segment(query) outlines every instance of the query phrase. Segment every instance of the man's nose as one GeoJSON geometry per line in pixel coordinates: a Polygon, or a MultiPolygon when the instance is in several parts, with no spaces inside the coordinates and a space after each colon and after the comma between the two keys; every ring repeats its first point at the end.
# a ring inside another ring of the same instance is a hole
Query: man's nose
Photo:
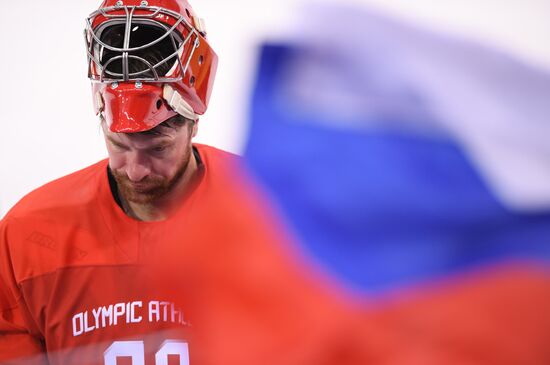
{"type": "Polygon", "coordinates": [[[133,182],[138,182],[142,180],[150,174],[150,168],[147,162],[136,153],[132,155],[129,159],[126,171],[128,178],[133,182]]]}

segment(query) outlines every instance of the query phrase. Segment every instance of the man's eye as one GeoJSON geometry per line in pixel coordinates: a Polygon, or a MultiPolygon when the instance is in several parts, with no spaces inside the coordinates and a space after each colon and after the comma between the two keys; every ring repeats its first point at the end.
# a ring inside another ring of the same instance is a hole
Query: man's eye
{"type": "Polygon", "coordinates": [[[154,147],[153,150],[155,152],[162,152],[166,150],[166,146],[156,146],[158,147],[154,147]]]}
{"type": "Polygon", "coordinates": [[[124,150],[127,148],[124,146],[119,144],[113,143],[112,144],[116,149],[120,150],[124,150]]]}

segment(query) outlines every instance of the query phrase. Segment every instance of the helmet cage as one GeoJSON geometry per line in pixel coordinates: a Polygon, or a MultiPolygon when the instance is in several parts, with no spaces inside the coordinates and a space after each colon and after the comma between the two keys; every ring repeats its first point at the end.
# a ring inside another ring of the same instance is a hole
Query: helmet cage
{"type": "Polygon", "coordinates": [[[99,9],[91,14],[86,20],[86,28],[84,32],[88,59],[88,76],[92,81],[107,82],[133,81],[156,82],[175,82],[183,80],[194,52],[200,46],[199,33],[183,16],[176,12],[164,8],[141,5],[139,6],[113,6],[99,9]],[[130,48],[131,32],[132,28],[137,25],[150,25],[164,31],[159,37],[145,44],[130,48]],[[154,64],[142,57],[130,53],[151,48],[168,38],[170,39],[174,52],[167,55],[154,64]],[[104,42],[101,38],[102,32],[110,26],[124,24],[124,42],[123,47],[115,47],[104,42]],[[145,65],[145,69],[130,73],[129,60],[135,60],[145,65]],[[174,63],[166,75],[159,75],[157,69],[161,65],[166,64],[175,58],[174,63]],[[122,72],[114,72],[107,67],[115,61],[122,61],[122,72]],[[106,48],[114,55],[106,62],[102,62],[101,55],[106,48]],[[99,18],[107,19],[94,29],[93,25],[99,18]],[[170,19],[170,24],[159,22],[156,18],[170,19]],[[181,58],[186,55],[185,48],[189,44],[192,48],[187,52],[186,59],[181,58]],[[185,30],[188,34],[184,37],[181,30],[185,30]]]}

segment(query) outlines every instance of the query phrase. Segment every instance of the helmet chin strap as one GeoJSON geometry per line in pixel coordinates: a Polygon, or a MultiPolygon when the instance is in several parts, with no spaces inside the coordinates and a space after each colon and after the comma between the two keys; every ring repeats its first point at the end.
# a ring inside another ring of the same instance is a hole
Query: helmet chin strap
{"type": "Polygon", "coordinates": [[[199,115],[195,114],[191,107],[181,96],[173,87],[168,84],[164,84],[163,89],[163,97],[174,111],[183,116],[194,121],[198,120],[199,115]]]}

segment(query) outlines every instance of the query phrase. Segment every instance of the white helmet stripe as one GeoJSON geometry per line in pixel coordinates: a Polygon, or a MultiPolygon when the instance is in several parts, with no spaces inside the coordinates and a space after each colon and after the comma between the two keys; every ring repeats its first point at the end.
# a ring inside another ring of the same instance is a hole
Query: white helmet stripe
{"type": "Polygon", "coordinates": [[[176,112],[181,115],[189,119],[193,120],[197,120],[199,117],[193,110],[191,107],[175,89],[168,84],[164,84],[163,91],[163,97],[167,102],[170,107],[176,112]]]}

